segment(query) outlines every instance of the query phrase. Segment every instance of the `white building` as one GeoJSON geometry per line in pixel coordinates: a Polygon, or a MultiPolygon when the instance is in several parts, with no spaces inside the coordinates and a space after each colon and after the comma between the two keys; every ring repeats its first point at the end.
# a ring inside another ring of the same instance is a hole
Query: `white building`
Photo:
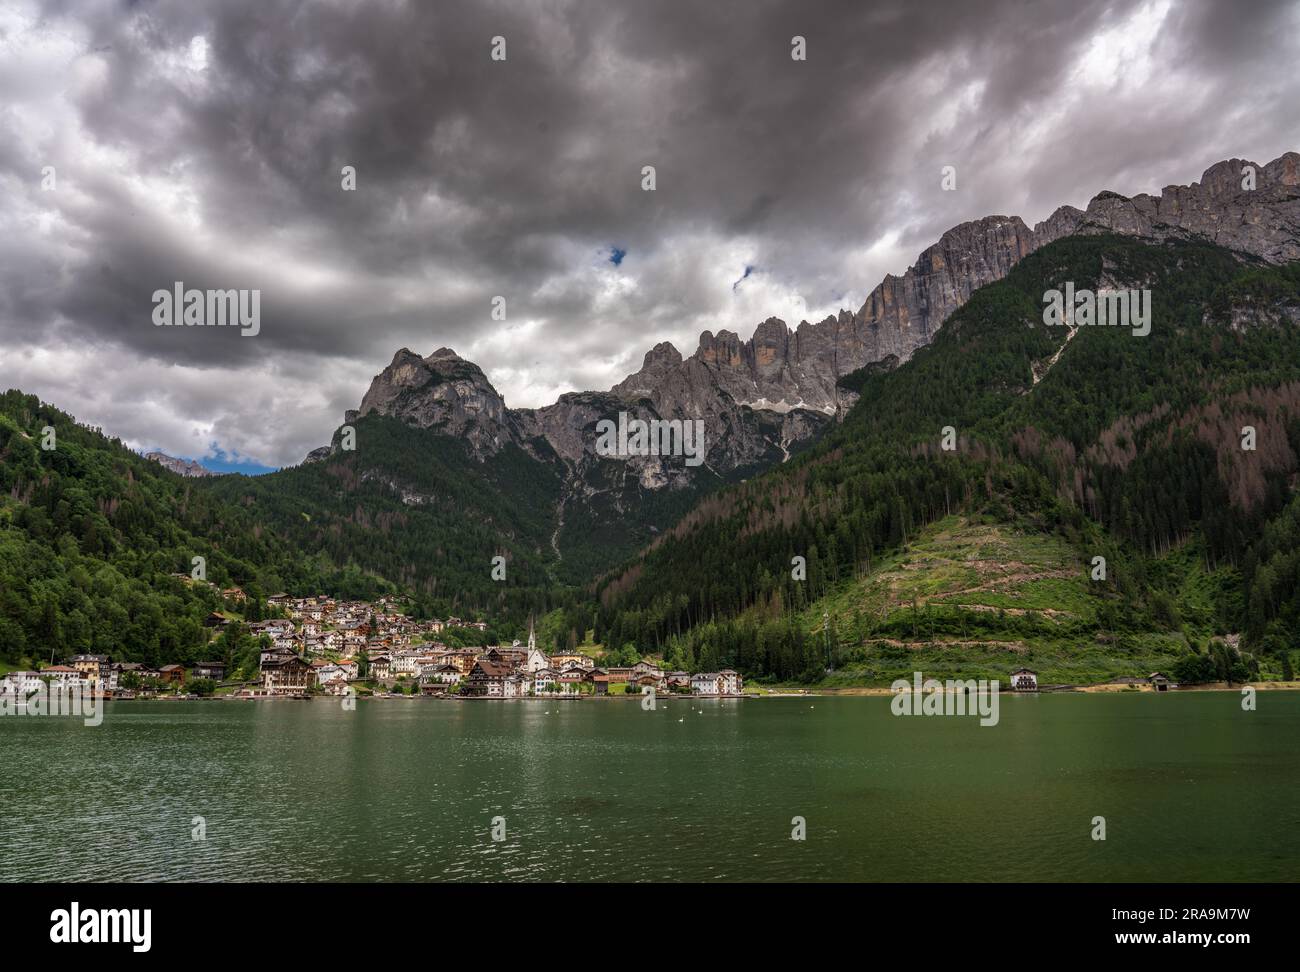
{"type": "Polygon", "coordinates": [[[711,695],[720,694],[720,675],[716,673],[698,673],[691,676],[690,686],[692,694],[711,695]]]}
{"type": "Polygon", "coordinates": [[[1037,677],[1035,672],[1026,668],[1021,668],[1012,672],[1010,676],[1011,688],[1015,691],[1038,691],[1037,677]]]}
{"type": "Polygon", "coordinates": [[[0,681],[0,692],[7,694],[13,694],[20,698],[24,698],[34,692],[42,688],[44,683],[36,671],[12,671],[0,681]]]}

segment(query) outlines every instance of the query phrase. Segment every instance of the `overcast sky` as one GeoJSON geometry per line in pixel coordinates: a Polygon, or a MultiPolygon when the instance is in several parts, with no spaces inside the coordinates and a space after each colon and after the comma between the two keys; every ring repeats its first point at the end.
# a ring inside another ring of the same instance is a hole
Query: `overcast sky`
{"type": "Polygon", "coordinates": [[[745,338],[768,315],[796,324],[859,305],[886,272],[900,273],[951,224],[995,213],[1040,220],[1063,202],[1082,206],[1102,188],[1132,194],[1196,180],[1212,162],[1236,156],[1263,163],[1300,146],[1300,2],[971,2],[828,3],[739,0],[544,2],[100,2],[0,0],[0,385],[33,393],[141,449],[280,466],[322,444],[400,346],[425,354],[446,345],[481,365],[512,407],[548,405],[563,391],[607,388],[639,367],[645,350],[665,339],[690,355],[703,329],[731,328],[745,338]],[[151,295],[178,280],[190,287],[261,289],[261,331],[153,326],[151,295]],[[941,191],[942,166],[957,167],[957,191],[941,191]],[[642,165],[656,166],[656,191],[642,191],[642,165]],[[357,191],[342,190],[342,166],[356,167],[357,191]],[[807,60],[791,59],[793,36],[806,37],[807,60]],[[506,297],[506,321],[492,320],[492,297],[506,297]],[[505,37],[505,61],[491,59],[495,36],[505,37]]]}

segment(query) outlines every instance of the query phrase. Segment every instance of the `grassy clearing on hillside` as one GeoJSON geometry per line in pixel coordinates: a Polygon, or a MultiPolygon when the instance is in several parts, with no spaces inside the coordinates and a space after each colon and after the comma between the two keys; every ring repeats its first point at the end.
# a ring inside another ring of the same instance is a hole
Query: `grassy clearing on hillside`
{"type": "MultiPolygon", "coordinates": [[[[1088,684],[1123,676],[1142,676],[1165,667],[1189,649],[1186,638],[1179,633],[1117,634],[1099,631],[1096,611],[1103,600],[1093,588],[1086,559],[1059,536],[1021,532],[1008,524],[952,515],[923,530],[901,551],[876,563],[869,574],[842,585],[799,615],[810,637],[825,638],[823,615],[828,613],[836,652],[836,671],[825,680],[825,685],[884,684],[919,670],[941,677],[1004,678],[1011,669],[1023,665],[1037,670],[1043,683],[1088,684]]],[[[1207,604],[1219,581],[1191,568],[1199,562],[1193,557],[1180,567],[1192,609],[1207,604]]]]}

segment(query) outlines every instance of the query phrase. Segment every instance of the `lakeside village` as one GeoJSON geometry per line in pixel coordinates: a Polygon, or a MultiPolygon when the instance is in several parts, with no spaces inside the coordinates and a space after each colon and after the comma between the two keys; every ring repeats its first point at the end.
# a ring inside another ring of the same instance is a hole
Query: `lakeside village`
{"type": "MultiPolygon", "coordinates": [[[[623,667],[598,667],[594,658],[575,650],[548,654],[538,648],[532,625],[526,645],[516,640],[510,646],[450,647],[436,639],[448,629],[487,629],[487,623],[454,618],[416,622],[400,611],[396,598],[386,597],[376,602],[336,600],[326,596],[299,598],[277,593],[266,602],[285,617],[249,622],[244,627],[262,641],[256,677],[227,672],[224,661],[164,665],[157,669],[96,654],[77,655],[37,671],[14,671],[0,681],[0,692],[24,698],[46,687],[107,699],[210,697],[244,699],[366,695],[387,697],[415,695],[467,699],[583,698],[642,694],[648,692],[716,697],[743,697],[742,677],[732,670],[708,673],[669,672],[645,660],[623,667]]],[[[231,622],[216,612],[208,618],[208,627],[218,630],[231,622]]],[[[228,601],[246,600],[243,590],[232,588],[221,593],[228,601]]]]}

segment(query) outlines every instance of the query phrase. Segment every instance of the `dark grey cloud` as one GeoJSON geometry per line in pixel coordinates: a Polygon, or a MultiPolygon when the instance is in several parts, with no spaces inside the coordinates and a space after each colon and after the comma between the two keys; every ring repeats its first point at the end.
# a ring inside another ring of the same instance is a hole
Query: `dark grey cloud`
{"type": "Polygon", "coordinates": [[[512,405],[543,405],[565,389],[607,387],[638,366],[644,350],[667,338],[689,353],[700,330],[728,327],[745,335],[772,313],[794,323],[858,304],[885,272],[899,272],[949,225],[995,212],[1035,219],[1106,187],[1129,194],[1196,179],[1213,161],[1238,155],[1263,162],[1293,148],[1300,124],[1298,4],[1149,0],[838,3],[761,2],[349,3],[7,3],[0,6],[0,384],[22,386],[131,441],[199,455],[212,443],[271,464],[292,462],[321,441],[398,347],[452,347],[481,364],[512,405]],[[149,295],[178,279],[195,288],[261,288],[263,331],[254,339],[223,329],[153,328],[149,295]],[[957,166],[958,192],[940,190],[941,166],[957,166]],[[658,190],[641,192],[641,166],[656,166],[658,190]],[[356,166],[358,191],[341,191],[341,166],[356,166]],[[507,297],[508,321],[491,321],[493,296],[507,297]],[[790,59],[792,36],[806,37],[807,61],[790,59]],[[495,35],[506,37],[507,61],[489,58],[495,35]],[[45,165],[56,167],[57,189],[41,189],[45,165]]]}

